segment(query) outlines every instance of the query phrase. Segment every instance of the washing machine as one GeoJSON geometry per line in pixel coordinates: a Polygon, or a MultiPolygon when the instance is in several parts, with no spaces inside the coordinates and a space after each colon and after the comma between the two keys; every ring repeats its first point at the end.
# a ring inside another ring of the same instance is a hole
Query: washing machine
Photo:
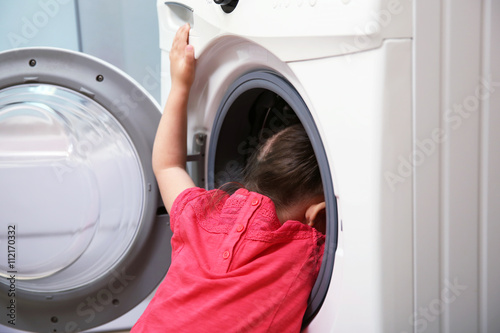
{"type": "Polygon", "coordinates": [[[395,192],[386,186],[380,175],[396,161],[398,152],[412,149],[412,8],[410,2],[371,1],[223,1],[219,4],[211,1],[185,1],[177,2],[158,1],[160,21],[160,44],[166,64],[173,35],[178,27],[187,22],[191,25],[189,41],[194,45],[197,62],[196,76],[188,105],[189,133],[203,133],[207,138],[207,186],[212,188],[238,178],[245,161],[261,137],[266,137],[297,120],[303,124],[313,144],[323,180],[327,208],[326,245],[321,269],[311,294],[304,320],[305,332],[389,332],[383,321],[383,315],[392,314],[394,328],[409,330],[410,325],[404,315],[412,312],[412,182],[401,184],[395,192]]]}
{"type": "MultiPolygon", "coordinates": [[[[500,214],[492,202],[500,198],[498,175],[493,170],[499,167],[498,126],[500,64],[494,55],[498,50],[500,6],[496,2],[377,0],[251,0],[184,0],[180,1],[158,1],[163,73],[168,74],[168,54],[175,31],[186,22],[191,26],[189,41],[194,47],[197,60],[196,76],[188,104],[189,146],[194,145],[198,135],[207,138],[205,180],[209,189],[240,178],[242,168],[258,141],[295,122],[303,123],[313,144],[321,170],[326,201],[326,244],[321,270],[311,293],[303,322],[303,332],[497,332],[500,328],[500,289],[494,282],[500,278],[500,263],[494,259],[500,248],[494,238],[500,236],[498,225],[500,214]]],[[[166,74],[162,83],[165,102],[170,80],[166,74]]]]}
{"type": "MultiPolygon", "coordinates": [[[[496,36],[500,6],[495,2],[376,0],[184,0],[157,2],[162,60],[162,104],[169,92],[168,55],[175,31],[185,23],[191,24],[190,43],[194,45],[197,59],[196,76],[188,105],[188,170],[200,187],[214,188],[240,177],[243,165],[260,140],[293,123],[302,122],[313,144],[322,175],[326,204],[325,249],[322,265],[303,319],[303,332],[499,332],[500,266],[494,255],[500,253],[498,219],[500,152],[498,126],[500,67],[495,55],[500,49],[496,36]]],[[[170,252],[168,217],[160,199],[151,166],[152,145],[161,110],[144,89],[120,71],[98,59],[80,53],[38,47],[0,53],[0,204],[2,208],[0,270],[1,325],[36,332],[76,332],[99,326],[130,311],[153,291],[169,268],[170,252]]]]}

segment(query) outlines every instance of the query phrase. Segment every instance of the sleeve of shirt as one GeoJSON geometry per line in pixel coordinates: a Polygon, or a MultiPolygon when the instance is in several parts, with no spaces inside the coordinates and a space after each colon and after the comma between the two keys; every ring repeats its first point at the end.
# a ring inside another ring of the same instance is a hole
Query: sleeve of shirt
{"type": "Polygon", "coordinates": [[[180,193],[174,201],[170,214],[170,225],[172,232],[175,232],[179,218],[187,204],[198,198],[203,195],[207,192],[205,189],[197,187],[193,187],[187,189],[180,193]]]}

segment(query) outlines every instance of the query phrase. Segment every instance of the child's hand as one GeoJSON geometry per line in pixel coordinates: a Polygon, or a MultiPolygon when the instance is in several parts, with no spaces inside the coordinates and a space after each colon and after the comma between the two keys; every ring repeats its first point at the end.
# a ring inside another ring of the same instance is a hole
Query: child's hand
{"type": "Polygon", "coordinates": [[[189,24],[185,24],[184,26],[180,27],[175,36],[170,53],[170,71],[172,83],[172,87],[180,85],[186,88],[190,88],[194,80],[195,72],[195,66],[194,49],[192,45],[188,45],[189,32],[190,28],[189,24]]]}

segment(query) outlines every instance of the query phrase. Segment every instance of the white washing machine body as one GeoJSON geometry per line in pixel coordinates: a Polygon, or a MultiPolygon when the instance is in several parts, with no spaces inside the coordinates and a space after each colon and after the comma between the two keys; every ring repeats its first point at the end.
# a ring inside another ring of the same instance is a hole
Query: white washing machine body
{"type": "MultiPolygon", "coordinates": [[[[178,27],[187,22],[191,24],[190,43],[194,45],[197,62],[196,76],[188,106],[190,144],[195,133],[207,134],[208,148],[205,177],[209,188],[217,185],[237,174],[247,149],[253,146],[255,137],[247,122],[254,115],[247,104],[266,108],[254,94],[270,91],[284,99],[305,126],[313,142],[322,173],[327,203],[327,241],[322,269],[312,293],[304,321],[305,332],[410,332],[427,330],[433,332],[480,327],[499,328],[493,313],[499,309],[498,301],[486,296],[499,290],[491,281],[482,285],[481,296],[463,296],[474,292],[470,286],[494,279],[500,274],[500,266],[492,260],[498,246],[482,245],[483,237],[468,239],[469,231],[487,230],[500,234],[493,221],[500,216],[488,203],[499,193],[491,189],[481,205],[488,218],[476,218],[471,225],[454,211],[459,210],[471,218],[480,204],[469,206],[475,195],[464,196],[450,190],[450,183],[462,184],[471,168],[449,166],[464,157],[459,151],[450,152],[449,148],[469,138],[476,142],[483,135],[479,128],[460,134],[450,129],[451,117],[436,100],[447,100],[439,91],[461,91],[459,80],[442,74],[437,82],[432,74],[467,65],[466,60],[456,62],[436,39],[434,32],[445,42],[458,45],[455,51],[470,53],[470,43],[479,36],[488,41],[490,49],[474,50],[474,54],[490,54],[499,47],[490,36],[494,28],[491,18],[500,9],[490,4],[483,13],[480,5],[470,5],[475,15],[470,25],[482,27],[464,41],[457,42],[457,34],[446,25],[454,17],[468,17],[469,9],[456,4],[384,0],[362,1],[282,0],[223,1],[221,6],[206,0],[177,1],[158,1],[162,57],[164,101],[169,90],[168,55],[173,36],[178,27]],[[482,270],[471,260],[459,263],[457,248],[458,239],[484,250],[471,252],[482,259],[482,270]],[[471,322],[466,315],[475,312],[471,322]],[[479,297],[484,307],[479,310],[479,297]]],[[[491,156],[498,156],[494,137],[482,138],[482,149],[491,156]]],[[[476,163],[473,176],[479,174],[479,164],[493,166],[497,158],[482,160],[472,153],[465,158],[476,163]]],[[[463,80],[469,84],[484,72],[478,67],[463,80]]],[[[498,75],[498,62],[488,60],[492,71],[498,75]]],[[[490,171],[486,178],[498,180],[490,171]]],[[[487,87],[493,86],[490,72],[487,87]]]]}
{"type": "MultiPolygon", "coordinates": [[[[344,331],[385,331],[384,315],[391,313],[393,326],[402,330],[409,329],[407,314],[412,312],[412,209],[411,182],[400,184],[396,190],[390,188],[382,175],[396,165],[399,151],[411,150],[412,139],[411,70],[411,7],[407,4],[395,5],[388,1],[367,1],[356,4],[327,1],[240,1],[232,13],[225,13],[216,3],[205,1],[183,1],[178,3],[158,1],[163,68],[168,64],[168,51],[176,28],[185,22],[191,23],[190,43],[194,45],[198,60],[196,76],[189,103],[189,129],[191,133],[206,132],[210,143],[218,140],[220,117],[228,117],[222,105],[227,104],[228,94],[246,81],[245,77],[259,71],[276,74],[296,91],[305,104],[302,115],[308,114],[313,122],[307,124],[310,133],[317,132],[319,139],[316,145],[326,156],[324,170],[331,175],[326,186],[333,189],[328,208],[330,212],[324,268],[332,271],[325,271],[323,285],[312,291],[322,294],[320,305],[310,311],[317,312],[307,329],[312,332],[344,331]]],[[[168,76],[163,85],[168,88],[168,76]]],[[[206,174],[210,184],[212,175],[206,174]]]]}

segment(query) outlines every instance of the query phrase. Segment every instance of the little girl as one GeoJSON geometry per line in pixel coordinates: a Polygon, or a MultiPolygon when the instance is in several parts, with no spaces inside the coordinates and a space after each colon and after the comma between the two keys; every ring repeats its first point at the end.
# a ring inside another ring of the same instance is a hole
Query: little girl
{"type": "Polygon", "coordinates": [[[153,167],[164,203],[171,217],[172,241],[172,259],[169,271],[143,315],[132,329],[131,333],[178,332],[198,333],[231,332],[299,332],[309,296],[320,267],[324,245],[324,236],[312,227],[325,208],[321,179],[313,149],[302,126],[294,125],[279,132],[262,144],[249,160],[241,188],[231,195],[217,190],[209,191],[196,187],[186,171],[186,114],[188,95],[194,78],[195,64],[193,48],[188,42],[189,25],[180,28],[175,37],[170,55],[172,86],[156,136],[153,152],[153,167]]]}

